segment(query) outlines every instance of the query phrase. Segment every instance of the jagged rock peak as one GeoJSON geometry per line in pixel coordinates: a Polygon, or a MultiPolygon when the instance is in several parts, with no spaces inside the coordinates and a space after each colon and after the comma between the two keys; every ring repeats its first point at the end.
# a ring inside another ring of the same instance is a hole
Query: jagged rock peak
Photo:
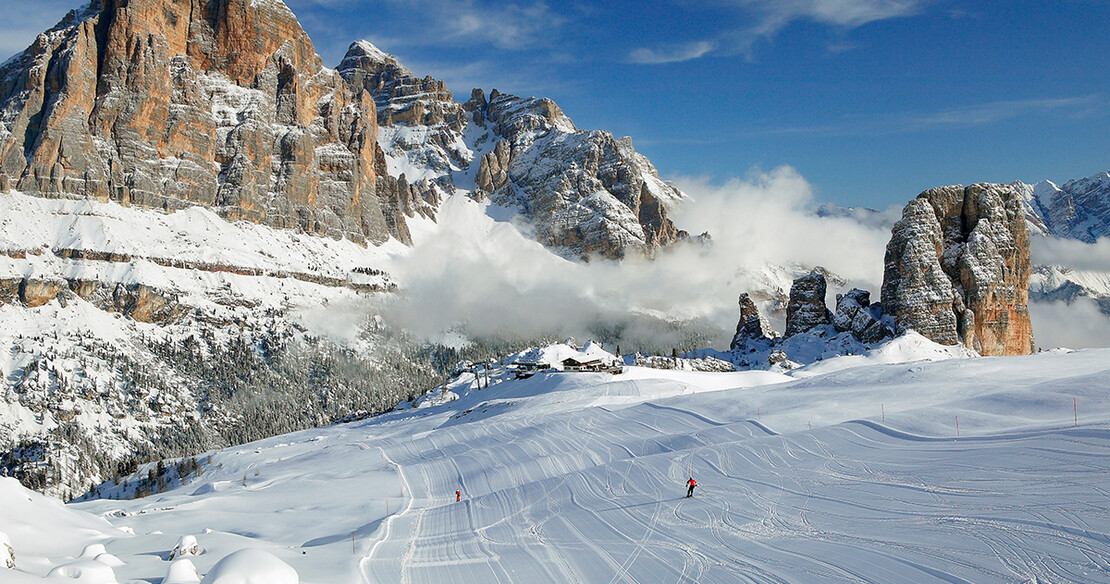
{"type": "Polygon", "coordinates": [[[385,52],[366,40],[360,40],[351,44],[346,54],[339,65],[338,70],[341,74],[356,69],[368,72],[377,72],[389,69],[395,69],[402,75],[413,76],[412,72],[398,61],[394,55],[385,52]]]}
{"type": "Polygon", "coordinates": [[[960,342],[984,355],[1029,354],[1032,350],[1032,333],[1027,304],[1030,273],[1029,239],[1022,196],[1013,185],[980,183],[975,185],[942,187],[925,191],[906,206],[901,220],[895,224],[886,252],[882,297],[883,310],[896,319],[898,332],[913,329],[938,343],[953,344],[960,342]]]}
{"type": "Polygon", "coordinates": [[[630,252],[650,255],[660,248],[689,237],[668,218],[668,207],[686,198],[675,186],[659,179],[657,171],[646,158],[635,151],[629,138],[616,139],[609,131],[580,131],[553,101],[543,98],[523,98],[492,90],[487,102],[483,93],[474,92],[466,107],[474,119],[487,127],[496,146],[482,156],[477,177],[477,198],[488,196],[498,203],[519,209],[535,225],[537,240],[569,257],[589,258],[595,255],[618,260],[630,252]]]}
{"type": "Polygon", "coordinates": [[[832,316],[826,305],[827,282],[823,271],[817,270],[795,280],[791,287],[787,309],[785,337],[787,337],[806,332],[816,327],[829,324],[832,320],[832,316]]]}
{"type": "Polygon", "coordinates": [[[882,313],[881,306],[871,304],[869,291],[858,289],[853,289],[843,294],[837,294],[836,312],[833,318],[833,325],[838,332],[850,332],[863,343],[876,343],[893,336],[894,331],[881,320],[882,313]]]}
{"type": "Polygon", "coordinates": [[[744,349],[752,341],[761,341],[768,340],[778,337],[777,332],[773,330],[766,318],[759,312],[758,308],[748,293],[742,293],[739,297],[739,307],[740,313],[735,335],[729,350],[744,349]]]}
{"type": "Polygon", "coordinates": [[[174,210],[193,205],[210,206],[226,217],[377,243],[404,233],[387,225],[376,189],[375,161],[377,128],[373,103],[351,90],[336,72],[323,68],[312,44],[291,11],[279,0],[100,0],[39,37],[29,49],[0,68],[0,173],[10,175],[19,191],[46,196],[74,196],[174,210]]]}

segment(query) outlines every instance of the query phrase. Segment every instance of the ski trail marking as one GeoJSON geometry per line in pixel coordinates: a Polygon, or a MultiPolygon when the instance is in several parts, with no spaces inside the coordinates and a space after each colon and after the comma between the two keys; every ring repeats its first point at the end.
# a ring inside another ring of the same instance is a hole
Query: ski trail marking
{"type": "MultiPolygon", "coordinates": [[[[386,464],[395,468],[402,483],[403,487],[402,495],[407,492],[409,496],[404,498],[406,502],[405,506],[400,512],[393,515],[387,515],[381,536],[359,562],[360,571],[364,584],[372,584],[376,581],[371,579],[368,571],[378,549],[382,544],[389,540],[392,535],[393,525],[396,520],[409,514],[414,504],[415,494],[412,490],[403,468],[389,457],[383,448],[379,446],[378,448],[386,464]]],[[[403,561],[403,557],[400,565],[403,580],[404,575],[403,561]]]]}

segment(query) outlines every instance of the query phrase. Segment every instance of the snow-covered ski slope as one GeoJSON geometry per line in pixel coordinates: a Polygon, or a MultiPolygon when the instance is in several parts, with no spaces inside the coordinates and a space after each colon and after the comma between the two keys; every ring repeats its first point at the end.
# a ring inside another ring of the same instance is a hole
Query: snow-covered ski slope
{"type": "MultiPolygon", "coordinates": [[[[438,406],[404,410],[363,421],[288,435],[214,453],[202,476],[160,495],[134,501],[101,500],[67,506],[104,517],[135,534],[46,519],[22,525],[0,510],[0,530],[9,533],[20,569],[14,582],[30,582],[95,542],[126,563],[113,569],[119,582],[161,582],[170,550],[182,535],[195,535],[205,553],[191,559],[203,575],[221,558],[241,548],[262,548],[296,568],[302,583],[598,583],[873,582],[877,583],[1110,582],[1110,350],[1058,351],[1029,356],[884,363],[894,352],[909,357],[943,353],[919,337],[909,336],[873,361],[858,356],[844,369],[830,359],[793,377],[769,372],[702,373],[631,368],[622,374],[548,372],[468,391],[455,387],[460,398],[438,406]],[[41,529],[69,532],[52,547],[29,543],[41,529]],[[689,475],[700,482],[692,500],[683,497],[689,475]]],[[[4,509],[18,508],[21,500],[5,495],[4,509]]]]}

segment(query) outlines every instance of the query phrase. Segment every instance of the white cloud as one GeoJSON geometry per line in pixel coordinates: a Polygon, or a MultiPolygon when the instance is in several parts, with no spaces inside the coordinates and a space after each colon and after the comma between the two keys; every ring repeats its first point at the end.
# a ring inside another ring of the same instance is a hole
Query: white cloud
{"type": "MultiPolygon", "coordinates": [[[[725,54],[750,53],[753,46],[758,40],[771,38],[795,21],[805,20],[845,29],[856,28],[872,22],[915,15],[929,0],[723,0],[724,5],[735,7],[747,25],[708,38],[662,47],[636,49],[629,54],[629,60],[634,63],[657,64],[692,60],[711,54],[725,54]]],[[[831,52],[841,52],[854,48],[853,44],[840,41],[829,46],[831,52]]]]}
{"type": "Polygon", "coordinates": [[[1075,97],[997,101],[951,109],[925,115],[907,116],[906,126],[933,127],[943,126],[958,127],[967,127],[989,124],[1034,114],[1065,112],[1082,112],[1101,105],[1105,102],[1096,95],[1075,97]]]}
{"type": "Polygon", "coordinates": [[[1100,312],[1098,305],[1093,299],[1080,298],[1069,305],[1062,301],[1050,303],[1035,302],[1030,304],[1030,316],[1034,332],[1036,346],[1043,349],[1062,347],[1074,348],[1095,347],[1110,347],[1110,318],[1100,312]]]}
{"type": "Polygon", "coordinates": [[[1011,120],[1043,115],[1082,117],[1097,115],[1110,109],[1110,105],[1104,97],[1096,95],[1074,97],[995,101],[929,112],[918,111],[863,115],[854,114],[842,116],[839,120],[816,126],[796,126],[753,131],[751,135],[788,135],[792,134],[826,136],[884,135],[915,132],[978,127],[1011,120]]]}
{"type": "Polygon", "coordinates": [[[633,63],[646,64],[657,64],[681,62],[699,58],[714,50],[716,46],[714,42],[706,41],[698,41],[685,44],[657,49],[639,48],[632,51],[629,55],[628,60],[633,63]]]}
{"type": "Polygon", "coordinates": [[[908,16],[917,13],[925,2],[921,0],[732,0],[737,4],[747,7],[762,15],[762,22],[755,28],[765,34],[772,34],[792,21],[806,19],[825,24],[847,27],[857,27],[871,22],[908,16]]]}
{"type": "Polygon", "coordinates": [[[1076,269],[1110,273],[1110,237],[1105,237],[1092,244],[1073,239],[1066,239],[1039,237],[1034,237],[1031,244],[1031,254],[1034,265],[1046,265],[1067,266],[1076,269]]]}
{"type": "MultiPolygon", "coordinates": [[[[415,46],[459,46],[471,44],[488,44],[504,50],[521,50],[547,46],[553,42],[553,33],[567,22],[567,17],[541,1],[511,2],[494,2],[475,0],[380,0],[369,3],[376,5],[373,11],[383,17],[392,17],[387,28],[397,40],[415,46]]],[[[301,0],[331,8],[352,4],[362,7],[362,3],[355,3],[351,0],[301,0]]]]}
{"type": "Polygon", "coordinates": [[[411,255],[389,269],[403,284],[402,304],[396,307],[390,318],[423,335],[433,336],[463,320],[468,334],[487,335],[509,332],[523,336],[543,333],[581,338],[601,329],[622,330],[626,348],[641,346],[669,347],[693,333],[705,337],[704,345],[726,346],[737,321],[737,294],[760,287],[761,272],[767,263],[820,265],[877,294],[889,230],[848,218],[816,217],[811,186],[794,170],[784,166],[767,173],[755,171],[747,177],[716,186],[697,179],[682,179],[678,184],[696,200],[674,213],[677,225],[694,233],[710,231],[714,239],[713,247],[677,246],[653,260],[630,259],[620,264],[601,260],[583,264],[558,258],[508,224],[492,222],[472,201],[450,200],[441,211],[439,232],[416,246],[411,255]],[[670,331],[646,324],[645,314],[691,322],[689,331],[670,331]]]}

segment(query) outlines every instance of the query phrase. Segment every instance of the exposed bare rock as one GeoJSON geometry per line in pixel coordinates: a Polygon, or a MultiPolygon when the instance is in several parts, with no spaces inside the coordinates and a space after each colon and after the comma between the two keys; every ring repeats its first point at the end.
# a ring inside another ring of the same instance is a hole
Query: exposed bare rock
{"type": "Polygon", "coordinates": [[[772,339],[778,336],[767,320],[759,311],[756,305],[748,293],[742,293],[739,298],[739,305],[740,315],[735,335],[729,350],[742,350],[752,341],[764,341],[772,339]]]}
{"type": "Polygon", "coordinates": [[[491,193],[505,185],[508,180],[508,172],[511,153],[508,140],[499,140],[493,151],[482,156],[480,166],[476,180],[477,188],[483,191],[491,193]]]}
{"type": "Polygon", "coordinates": [[[0,305],[16,302],[20,301],[20,287],[24,278],[0,278],[0,305]]]}
{"type": "Polygon", "coordinates": [[[455,101],[443,82],[430,77],[418,78],[391,55],[385,53],[367,41],[359,41],[351,45],[339,68],[339,73],[355,91],[365,91],[373,98],[379,126],[378,144],[375,162],[378,178],[377,184],[387,223],[403,242],[411,242],[404,217],[422,216],[434,219],[436,208],[443,194],[454,190],[452,171],[469,166],[471,155],[460,138],[468,120],[463,106],[455,101]],[[407,172],[419,168],[419,176],[406,176],[407,172]]]}
{"type": "Polygon", "coordinates": [[[279,0],[98,0],[38,37],[29,49],[0,68],[0,177],[10,177],[11,187],[42,196],[79,197],[174,210],[197,204],[212,208],[225,217],[379,244],[391,236],[410,244],[409,218],[434,218],[436,205],[447,195],[463,190],[478,199],[491,196],[532,223],[538,241],[569,257],[646,255],[688,236],[668,218],[668,208],[683,198],[627,140],[602,131],[579,131],[552,100],[475,90],[465,104],[455,101],[443,81],[417,75],[366,41],[354,43],[336,71],[324,68],[292,12],[279,0]]]}
{"type": "Polygon", "coordinates": [[[957,296],[950,279],[941,266],[941,259],[945,254],[945,243],[936,214],[926,198],[917,198],[910,202],[904,210],[902,219],[893,227],[891,240],[888,244],[885,259],[884,278],[881,295],[883,306],[887,313],[895,316],[899,334],[911,328],[938,343],[952,345],[959,341],[956,325],[957,317],[953,307],[957,296]]]}
{"type": "Polygon", "coordinates": [[[863,343],[876,343],[892,336],[894,332],[880,320],[882,312],[881,307],[870,303],[870,292],[858,289],[852,289],[846,293],[837,295],[836,313],[833,318],[833,324],[838,332],[850,332],[863,343]]]}
{"type": "Polygon", "coordinates": [[[128,285],[118,284],[112,292],[113,309],[117,312],[141,322],[164,324],[178,320],[182,314],[187,308],[180,304],[172,294],[161,292],[149,286],[140,284],[128,285]]]}
{"type": "Polygon", "coordinates": [[[488,108],[488,104],[484,92],[481,88],[473,88],[471,98],[463,104],[464,110],[470,113],[472,122],[477,126],[486,127],[485,114],[488,108]]]}
{"type": "Polygon", "coordinates": [[[10,180],[7,174],[0,174],[0,193],[6,194],[10,192],[10,180]]]}
{"type": "Polygon", "coordinates": [[[67,285],[64,281],[56,280],[46,280],[35,278],[27,278],[20,283],[18,296],[21,302],[28,307],[36,307],[41,306],[52,300],[61,292],[68,289],[67,285]]]}
{"type": "Polygon", "coordinates": [[[378,243],[401,231],[388,228],[376,192],[376,106],[364,93],[353,91],[339,74],[322,67],[311,42],[284,3],[243,0],[98,0],[85,9],[73,13],[0,70],[0,171],[16,178],[18,189],[47,196],[67,195],[171,209],[194,205],[213,207],[225,217],[378,243]]]}
{"type": "Polygon", "coordinates": [[[4,568],[13,570],[16,568],[15,555],[13,548],[9,544],[9,538],[4,532],[0,532],[0,559],[2,562],[4,568]]]}
{"type": "Polygon", "coordinates": [[[832,316],[825,303],[827,284],[823,273],[816,271],[810,274],[796,279],[791,286],[789,303],[787,309],[785,337],[789,337],[806,332],[816,327],[829,324],[832,320],[832,316]]]}
{"type": "Polygon", "coordinates": [[[632,147],[630,138],[616,139],[611,133],[600,131],[579,131],[554,103],[548,99],[522,98],[493,91],[481,117],[501,141],[491,154],[483,159],[485,173],[479,172],[479,189],[489,191],[496,202],[519,209],[536,227],[537,239],[571,257],[600,256],[619,259],[631,251],[650,255],[655,250],[687,237],[686,233],[678,230],[667,216],[667,206],[685,198],[674,186],[660,180],[654,167],[632,147]],[[501,173],[508,154],[507,174],[502,181],[501,173]]]}
{"type": "MultiPolygon", "coordinates": [[[[421,203],[432,204],[433,197],[473,185],[470,196],[479,201],[491,196],[498,204],[515,209],[534,226],[538,241],[569,257],[587,258],[596,255],[617,259],[630,252],[648,254],[687,236],[667,218],[667,207],[684,198],[680,191],[662,181],[648,160],[634,151],[629,139],[618,140],[608,133],[580,131],[551,99],[518,97],[491,90],[488,101],[483,90],[475,89],[466,103],[456,103],[441,81],[416,77],[393,57],[364,41],[352,45],[339,69],[351,85],[365,89],[372,94],[378,109],[379,141],[385,160],[379,168],[396,180],[404,172],[410,184],[427,184],[413,200],[418,213],[421,203]]],[[[380,180],[385,198],[404,197],[397,183],[380,180]]],[[[386,205],[387,222],[394,207],[386,205]]]]}
{"type": "Polygon", "coordinates": [[[352,44],[338,69],[339,73],[353,85],[367,90],[374,97],[380,125],[406,124],[412,126],[434,126],[445,124],[460,132],[466,123],[462,105],[454,102],[452,93],[448,91],[444,82],[430,77],[418,78],[391,55],[385,53],[367,41],[360,41],[352,44]]]}
{"type": "Polygon", "coordinates": [[[910,328],[941,344],[963,343],[984,355],[1029,354],[1032,350],[1032,333],[1027,306],[1030,271],[1029,242],[1022,197],[1013,186],[981,183],[967,187],[957,186],[932,189],[921,194],[907,205],[902,218],[894,227],[886,255],[882,299],[884,312],[895,317],[899,333],[910,328]]]}

